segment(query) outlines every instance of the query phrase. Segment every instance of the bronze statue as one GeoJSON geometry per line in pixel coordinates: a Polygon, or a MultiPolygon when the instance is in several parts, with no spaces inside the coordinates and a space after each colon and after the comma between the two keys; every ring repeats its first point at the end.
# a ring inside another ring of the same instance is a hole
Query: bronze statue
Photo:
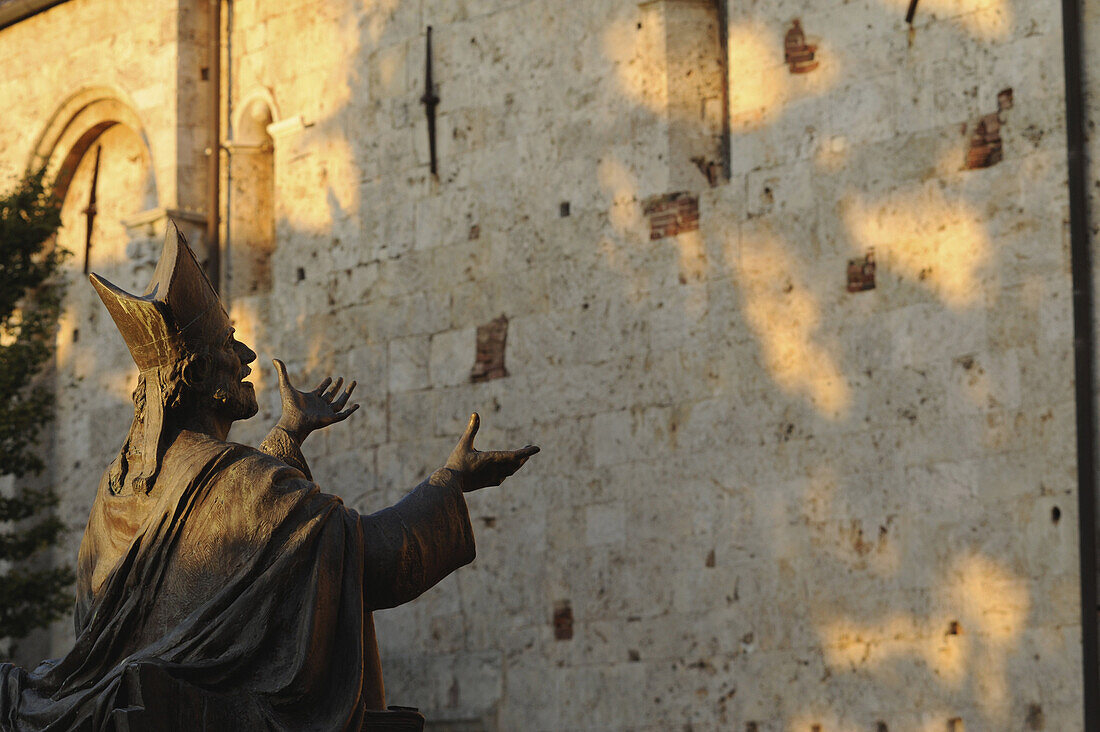
{"type": "Polygon", "coordinates": [[[170,223],[161,257],[145,295],[134,297],[94,274],[92,281],[123,336],[138,367],[134,420],[120,453],[102,477],[79,552],[75,646],[66,656],[29,670],[0,664],[0,730],[418,730],[424,722],[418,713],[400,709],[387,710],[371,611],[407,603],[474,558],[474,539],[463,493],[501,483],[539,450],[532,445],[516,451],[480,452],[472,447],[479,423],[476,413],[445,464],[394,506],[364,517],[315,485],[299,446],[312,431],[347,418],[358,406],[345,407],[354,387],[327,379],[311,392],[294,390],[281,361],[276,361],[284,413],[259,450],[225,441],[232,423],[258,412],[253,386],[245,380],[257,355],[236,338],[227,313],[181,234],[170,223]]]}

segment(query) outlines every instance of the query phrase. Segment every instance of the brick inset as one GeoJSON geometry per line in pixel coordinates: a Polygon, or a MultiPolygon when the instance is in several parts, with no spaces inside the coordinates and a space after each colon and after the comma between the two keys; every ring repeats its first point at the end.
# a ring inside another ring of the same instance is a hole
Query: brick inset
{"type": "Polygon", "coordinates": [[[966,166],[969,170],[990,167],[1003,160],[1002,140],[1000,134],[1000,121],[998,112],[982,116],[970,138],[970,146],[967,153],[966,166]]]}
{"type": "Polygon", "coordinates": [[[470,378],[472,382],[476,383],[509,376],[504,361],[508,322],[507,316],[502,316],[477,329],[476,360],[471,372],[470,378]]]}
{"type": "Polygon", "coordinates": [[[573,637],[573,615],[570,602],[567,600],[556,602],[553,619],[555,640],[571,640],[573,637]]]}
{"type": "Polygon", "coordinates": [[[819,61],[815,59],[816,45],[807,44],[805,35],[800,24],[800,20],[795,18],[785,37],[785,62],[789,67],[790,73],[795,74],[809,73],[818,67],[819,61]]]}
{"type": "Polygon", "coordinates": [[[1003,148],[1000,130],[1002,124],[1001,113],[1013,107],[1013,91],[1010,87],[998,93],[998,111],[984,116],[979,120],[970,139],[966,162],[966,169],[979,169],[989,167],[998,163],[1003,159],[1003,148]]]}
{"type": "Polygon", "coordinates": [[[656,240],[699,229],[698,198],[686,192],[676,192],[647,198],[644,202],[643,211],[650,224],[650,240],[656,240]]]}
{"type": "Polygon", "coordinates": [[[863,259],[855,259],[849,260],[847,270],[847,292],[853,293],[875,289],[875,270],[876,266],[873,249],[867,252],[863,259]]]}

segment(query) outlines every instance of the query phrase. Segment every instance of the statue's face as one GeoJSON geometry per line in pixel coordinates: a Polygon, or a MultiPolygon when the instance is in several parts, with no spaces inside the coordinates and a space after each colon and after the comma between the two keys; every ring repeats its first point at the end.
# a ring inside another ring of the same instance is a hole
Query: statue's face
{"type": "Polygon", "coordinates": [[[258,410],[254,385],[243,380],[251,373],[250,363],[256,360],[256,354],[247,346],[234,337],[234,331],[230,329],[222,346],[212,353],[214,365],[213,383],[215,401],[224,416],[232,420],[248,419],[256,414],[258,410]]]}

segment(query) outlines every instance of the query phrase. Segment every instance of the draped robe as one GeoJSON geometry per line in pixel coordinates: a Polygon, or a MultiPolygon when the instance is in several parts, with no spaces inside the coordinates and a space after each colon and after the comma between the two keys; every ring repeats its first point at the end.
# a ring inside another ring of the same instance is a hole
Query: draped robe
{"type": "Polygon", "coordinates": [[[66,656],[28,671],[8,664],[0,665],[0,730],[354,730],[369,729],[386,702],[371,611],[409,602],[475,556],[474,540],[458,474],[442,468],[395,505],[365,517],[313,484],[304,461],[283,460],[247,447],[184,431],[166,451],[161,471],[150,494],[112,495],[102,479],[81,547],[78,572],[75,646],[66,656]]]}

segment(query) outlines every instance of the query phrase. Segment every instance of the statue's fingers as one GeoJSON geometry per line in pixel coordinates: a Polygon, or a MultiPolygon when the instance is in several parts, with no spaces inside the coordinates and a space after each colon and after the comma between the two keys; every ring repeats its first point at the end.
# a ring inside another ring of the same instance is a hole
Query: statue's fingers
{"type": "Polygon", "coordinates": [[[519,470],[533,455],[537,454],[541,450],[536,446],[530,445],[512,453],[513,459],[510,465],[509,475],[513,474],[519,470]]]}
{"type": "Polygon", "coordinates": [[[332,381],[331,377],[327,377],[318,384],[318,386],[312,392],[318,395],[322,395],[324,391],[332,381]]]}
{"type": "Polygon", "coordinates": [[[323,394],[323,398],[327,401],[331,403],[342,386],[344,382],[343,377],[339,377],[335,383],[323,394]]]}
{"type": "Polygon", "coordinates": [[[492,470],[506,477],[513,474],[533,455],[538,452],[538,447],[529,446],[520,450],[510,451],[495,451],[478,453],[487,458],[492,470]]]}
{"type": "Polygon", "coordinates": [[[273,360],[273,364],[276,370],[277,377],[279,382],[280,390],[283,390],[291,387],[289,379],[284,362],[277,358],[273,360]]]}
{"type": "Polygon", "coordinates": [[[333,409],[337,411],[343,409],[356,385],[354,380],[338,399],[332,403],[333,409]]]}
{"type": "Polygon", "coordinates": [[[541,450],[536,446],[530,445],[518,450],[508,451],[494,451],[490,453],[497,464],[504,464],[513,463],[517,461],[525,461],[541,450]]]}
{"type": "Polygon", "coordinates": [[[353,413],[359,409],[360,404],[353,404],[351,407],[336,414],[336,421],[341,421],[347,418],[353,413]]]}
{"type": "Polygon", "coordinates": [[[480,416],[475,412],[471,416],[461,442],[466,448],[472,450],[473,442],[480,425],[480,416]]]}

